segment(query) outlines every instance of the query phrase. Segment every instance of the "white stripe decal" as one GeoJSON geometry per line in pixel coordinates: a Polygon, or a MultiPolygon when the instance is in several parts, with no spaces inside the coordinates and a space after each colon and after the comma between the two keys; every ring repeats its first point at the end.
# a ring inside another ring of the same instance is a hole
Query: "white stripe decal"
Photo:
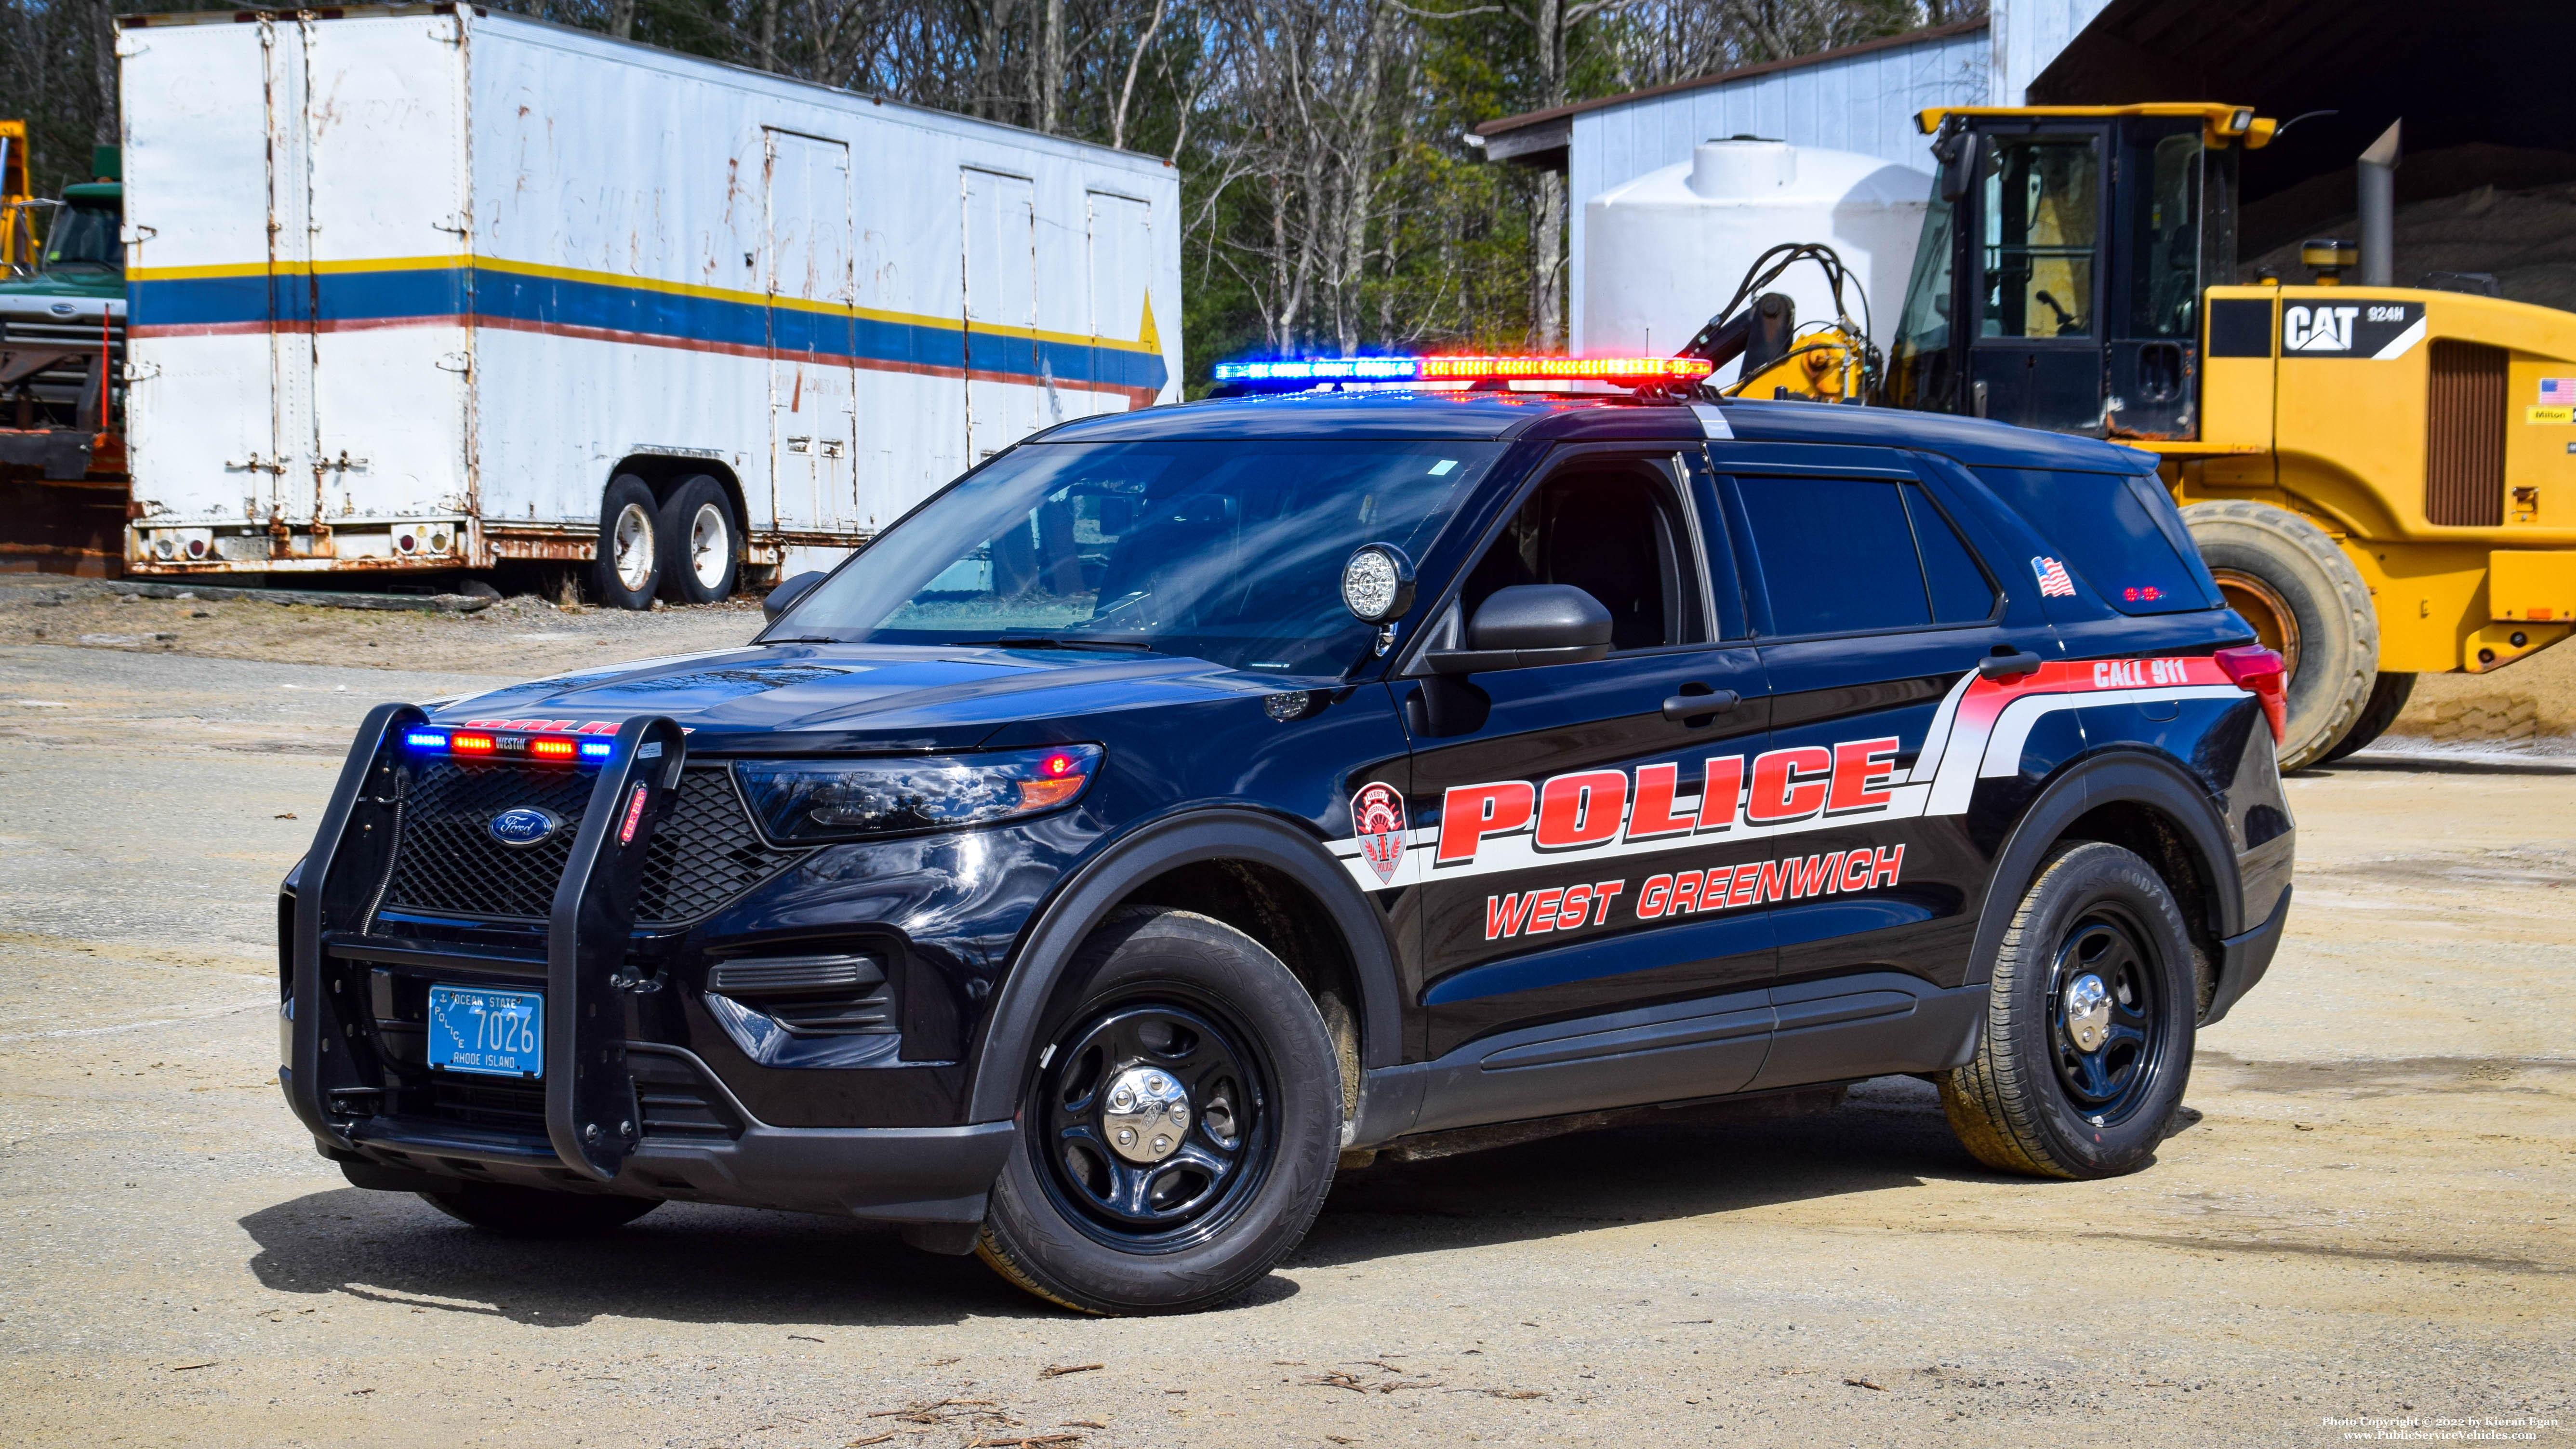
{"type": "Polygon", "coordinates": [[[2424,339],[2427,329],[2427,318],[2419,317],[2407,328],[2391,340],[2372,356],[2372,361],[2389,361],[2402,357],[2417,343],[2424,339]]]}

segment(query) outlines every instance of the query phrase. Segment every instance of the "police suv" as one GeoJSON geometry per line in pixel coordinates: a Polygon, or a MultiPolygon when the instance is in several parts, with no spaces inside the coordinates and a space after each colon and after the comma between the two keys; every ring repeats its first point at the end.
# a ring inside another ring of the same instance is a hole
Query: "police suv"
{"type": "Polygon", "coordinates": [[[1301,1240],[1342,1163],[1529,1134],[1642,1106],[1796,1093],[1891,1073],[1931,1077],[1968,1152],[1997,1169],[2089,1179],[2147,1165],[2184,1092],[2196,1036],[2262,977],[2287,918],[2294,834],[2276,771],[2281,663],[2222,602],[2145,454],[1960,418],[1786,402],[1715,403],[1594,383],[1591,391],[1321,391],[1088,418],[1039,434],[950,485],[833,572],[781,585],[766,630],[746,648],[583,671],[437,706],[383,705],[370,714],[280,907],[284,1086],[295,1113],[356,1186],[415,1193],[478,1228],[531,1235],[605,1230],[676,1199],[884,1220],[1062,1305],[1109,1314],[1203,1308],[1245,1291],[1301,1240]]]}

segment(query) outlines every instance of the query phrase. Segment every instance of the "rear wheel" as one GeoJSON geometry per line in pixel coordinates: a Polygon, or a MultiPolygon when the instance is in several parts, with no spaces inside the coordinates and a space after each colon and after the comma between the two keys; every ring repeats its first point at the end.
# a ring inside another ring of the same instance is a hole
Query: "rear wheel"
{"type": "Polygon", "coordinates": [[[740,537],[729,498],[718,480],[701,474],[684,481],[661,508],[658,521],[663,591],[677,603],[708,604],[730,597],[735,586],[739,564],[740,537]]]}
{"type": "Polygon", "coordinates": [[[2267,504],[2228,500],[2193,504],[2183,510],[2185,521],[2227,603],[2249,622],[2262,644],[2282,654],[2286,672],[2287,718],[2279,749],[2280,767],[2291,770],[2316,761],[2356,727],[2376,687],[2379,634],[2368,588],[2358,569],[2327,534],[2299,515],[2267,504]]]}
{"type": "Polygon", "coordinates": [[[658,504],[649,487],[635,475],[619,475],[611,481],[604,493],[600,530],[591,578],[594,593],[604,604],[632,610],[648,609],[661,583],[658,504]]]}
{"type": "Polygon", "coordinates": [[[2340,741],[2318,758],[2319,765],[2331,763],[2362,749],[2385,733],[2405,707],[2418,676],[2411,672],[2381,672],[2357,720],[2340,741]]]}
{"type": "Polygon", "coordinates": [[[507,1237],[560,1238],[593,1236],[622,1226],[662,1205],[660,1199],[556,1192],[501,1184],[460,1182],[453,1187],[419,1193],[424,1200],[448,1215],[488,1233],[507,1237]]]}
{"type": "Polygon", "coordinates": [[[2118,846],[2089,841],[2062,848],[2044,863],[2007,929],[1991,978],[1986,1028],[1973,1056],[1939,1083],[1946,1114],[1961,1143],[1983,1164],[2003,1171],[2058,1178],[2099,1178],[2134,1172],[2149,1163],[2183,1097],[2194,1047],[2198,992],[2189,937],[2168,888],[2143,859],[2118,846]]]}
{"type": "Polygon", "coordinates": [[[1122,1314],[1190,1311],[1220,1304],[1250,1288],[1303,1239],[1329,1188],[1338,1158],[1342,1100],[1335,1049],[1311,997],[1278,959],[1247,936],[1208,917],[1162,907],[1119,912],[1086,944],[1073,966],[1083,994],[1056,1024],[1022,1099],[1021,1142],[996,1183],[977,1251],[1002,1276],[1042,1298],[1089,1313],[1122,1314]]]}

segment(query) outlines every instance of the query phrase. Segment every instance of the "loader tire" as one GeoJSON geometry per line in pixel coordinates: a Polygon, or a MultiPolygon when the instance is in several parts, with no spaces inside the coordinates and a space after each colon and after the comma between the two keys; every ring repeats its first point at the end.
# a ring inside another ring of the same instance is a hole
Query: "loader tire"
{"type": "Polygon", "coordinates": [[[2412,672],[2383,672],[2377,675],[2375,685],[2356,722],[2340,741],[2318,758],[2317,764],[2330,764],[2364,748],[2386,732],[2407,703],[2418,676],[2412,672]]]}
{"type": "Polygon", "coordinates": [[[2281,769],[2295,769],[2317,761],[2358,725],[2376,687],[2379,634],[2369,589],[2354,564],[2322,529],[2286,509],[2251,501],[2227,500],[2195,503],[2182,510],[2186,524],[2229,605],[2247,620],[2263,644],[2282,654],[2287,672],[2287,721],[2278,751],[2281,769]]]}

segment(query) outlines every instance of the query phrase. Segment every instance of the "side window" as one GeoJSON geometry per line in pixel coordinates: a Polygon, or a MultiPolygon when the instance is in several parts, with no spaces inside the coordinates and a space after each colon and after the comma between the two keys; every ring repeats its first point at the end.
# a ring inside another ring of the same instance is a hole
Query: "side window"
{"type": "Polygon", "coordinates": [[[1985,622],[1992,616],[1998,599],[1992,584],[1952,525],[1917,488],[1902,488],[1920,554],[1935,623],[1968,624],[1985,622]]]}
{"type": "Polygon", "coordinates": [[[1531,493],[1469,575],[1461,591],[1462,616],[1469,619],[1488,596],[1503,587],[1539,583],[1568,584],[1588,591],[1612,613],[1614,651],[1703,642],[1707,631],[1694,578],[1698,571],[1670,478],[1660,468],[1641,463],[1584,469],[1552,476],[1531,493]]]}
{"type": "Polygon", "coordinates": [[[1954,529],[1916,486],[1871,479],[1742,477],[1734,482],[1749,540],[1749,567],[1770,607],[1769,634],[1788,637],[1982,623],[1992,616],[1998,600],[1992,581],[1954,529]]]}
{"type": "Polygon", "coordinates": [[[1870,479],[1745,477],[1737,480],[1752,553],[1771,610],[1770,633],[1784,636],[1898,629],[1928,625],[1932,618],[1900,484],[1870,479]]]}
{"type": "Polygon", "coordinates": [[[2093,591],[2116,609],[2129,614],[2169,613],[2218,607],[2219,600],[2168,496],[2149,476],[2038,469],[1980,468],[1976,474],[2034,528],[2093,591]]]}

